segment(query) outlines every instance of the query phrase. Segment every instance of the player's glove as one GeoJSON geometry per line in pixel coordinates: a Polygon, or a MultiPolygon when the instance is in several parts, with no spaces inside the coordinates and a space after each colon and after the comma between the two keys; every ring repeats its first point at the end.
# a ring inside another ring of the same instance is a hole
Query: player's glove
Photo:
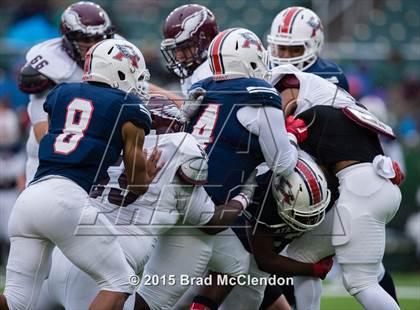
{"type": "Polygon", "coordinates": [[[313,265],[313,277],[322,278],[320,279],[325,279],[326,276],[332,267],[333,263],[333,259],[331,258],[334,256],[329,256],[325,258],[314,264],[313,265]]]}
{"type": "Polygon", "coordinates": [[[395,175],[394,177],[390,179],[392,183],[396,185],[400,185],[403,181],[405,177],[404,173],[401,170],[399,164],[395,161],[392,162],[393,169],[395,173],[395,175]]]}
{"type": "Polygon", "coordinates": [[[306,140],[308,136],[308,132],[307,127],[303,119],[296,119],[292,116],[288,116],[286,119],[285,127],[286,125],[286,131],[292,134],[296,137],[298,143],[300,143],[306,140]]]}
{"type": "Polygon", "coordinates": [[[236,196],[231,199],[237,201],[242,204],[243,210],[244,210],[248,207],[252,200],[256,187],[258,186],[256,181],[256,177],[258,170],[254,168],[254,171],[250,174],[248,178],[242,186],[241,188],[241,192],[236,196]]]}
{"type": "Polygon", "coordinates": [[[199,108],[205,96],[206,92],[206,90],[202,88],[199,87],[194,89],[189,92],[188,97],[184,102],[184,103],[181,107],[181,112],[188,122],[194,115],[195,115],[199,108]]]}

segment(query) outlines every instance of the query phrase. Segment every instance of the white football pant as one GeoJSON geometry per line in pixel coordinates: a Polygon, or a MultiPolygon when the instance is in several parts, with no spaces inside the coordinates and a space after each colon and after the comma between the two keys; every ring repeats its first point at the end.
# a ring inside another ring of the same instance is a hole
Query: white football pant
{"type": "Polygon", "coordinates": [[[191,228],[173,227],[166,235],[160,236],[156,247],[150,259],[146,265],[138,292],[145,300],[151,309],[173,309],[175,304],[191,285],[201,285],[194,281],[193,279],[202,279],[206,274],[207,269],[232,276],[236,276],[248,273],[249,263],[249,254],[231,229],[226,230],[216,235],[209,235],[202,232],[199,229],[191,228]],[[159,280],[155,283],[151,280],[154,277],[159,280]],[[173,276],[175,281],[171,282],[169,276],[173,276]]]}
{"type": "MultiPolygon", "coordinates": [[[[102,235],[74,235],[82,216],[96,214],[95,208],[89,205],[89,198],[86,192],[74,182],[66,178],[55,176],[50,176],[31,185],[24,190],[17,200],[12,211],[9,224],[9,233],[11,244],[9,260],[7,265],[5,294],[10,309],[31,309],[35,307],[38,299],[42,284],[48,274],[50,266],[49,262],[54,245],[60,248],[69,260],[93,278],[101,290],[121,292],[132,294],[135,288],[130,282],[134,275],[134,271],[126,261],[122,249],[110,231],[102,235]]],[[[103,216],[99,216],[96,221],[103,227],[111,226],[103,216]]]]}
{"type": "MultiPolygon", "coordinates": [[[[340,171],[337,175],[340,185],[340,195],[333,210],[327,213],[325,220],[321,225],[292,242],[287,249],[287,255],[292,258],[301,261],[314,263],[327,256],[335,253],[336,259],[343,272],[343,283],[349,294],[354,295],[366,309],[400,309],[395,301],[378,285],[378,274],[385,248],[385,226],[395,215],[400,205],[401,195],[399,188],[389,180],[379,176],[369,162],[348,167],[340,171]],[[382,296],[374,303],[377,306],[372,308],[372,303],[366,302],[369,298],[368,294],[363,294],[363,298],[358,298],[358,294],[369,289],[373,299],[382,296]]],[[[295,294],[298,309],[319,309],[320,301],[321,285],[314,282],[319,280],[312,278],[295,277],[295,294]],[[312,284],[307,282],[312,280],[312,284]]]]}

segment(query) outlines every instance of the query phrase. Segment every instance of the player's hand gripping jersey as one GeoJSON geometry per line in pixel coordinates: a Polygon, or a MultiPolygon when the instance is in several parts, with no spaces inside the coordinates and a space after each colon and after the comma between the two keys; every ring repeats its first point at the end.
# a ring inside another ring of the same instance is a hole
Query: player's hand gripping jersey
{"type": "Polygon", "coordinates": [[[50,92],[44,105],[45,111],[49,114],[51,121],[48,132],[41,141],[39,154],[40,164],[34,180],[37,180],[48,175],[59,175],[69,178],[89,192],[93,183],[100,181],[109,166],[117,161],[123,146],[121,130],[123,124],[130,121],[137,126],[143,128],[147,134],[150,130],[151,122],[150,114],[137,95],[126,93],[120,90],[104,86],[85,83],[76,83],[74,84],[60,84],[50,92]]]}

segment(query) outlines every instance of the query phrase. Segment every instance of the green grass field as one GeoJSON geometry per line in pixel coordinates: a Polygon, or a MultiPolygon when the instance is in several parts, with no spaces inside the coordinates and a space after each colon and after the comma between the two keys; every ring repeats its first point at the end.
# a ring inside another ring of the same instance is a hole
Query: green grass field
{"type": "MultiPolygon", "coordinates": [[[[406,310],[420,310],[420,274],[418,273],[407,274],[403,273],[395,273],[393,276],[395,282],[401,309],[406,310]]],[[[321,302],[321,309],[330,310],[334,309],[353,310],[363,310],[362,306],[353,298],[348,295],[343,288],[328,289],[328,282],[324,286],[323,296],[321,302]]]]}
{"type": "MultiPolygon", "coordinates": [[[[321,309],[330,310],[342,309],[349,310],[362,310],[363,308],[354,298],[350,297],[323,297],[321,303],[321,309]]],[[[406,310],[420,310],[420,296],[419,299],[400,299],[400,305],[401,309],[406,310]]]]}
{"type": "MultiPolygon", "coordinates": [[[[398,273],[393,274],[397,289],[397,294],[399,298],[401,309],[406,310],[420,310],[420,273],[412,273],[408,274],[398,273]]],[[[323,295],[321,303],[321,309],[330,310],[362,310],[363,308],[359,305],[355,299],[347,295],[343,288],[339,287],[333,287],[325,282],[323,295]]],[[[3,283],[4,279],[0,275],[0,292],[3,292],[3,283]]]]}

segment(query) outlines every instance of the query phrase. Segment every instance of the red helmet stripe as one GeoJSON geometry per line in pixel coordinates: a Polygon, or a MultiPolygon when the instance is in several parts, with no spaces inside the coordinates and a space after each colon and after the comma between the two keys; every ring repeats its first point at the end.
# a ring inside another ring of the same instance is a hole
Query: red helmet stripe
{"type": "Polygon", "coordinates": [[[295,14],[299,9],[299,7],[292,7],[287,13],[285,19],[284,17],[284,22],[280,30],[281,33],[288,33],[289,31],[289,27],[293,18],[293,17],[295,14]]]}
{"type": "Polygon", "coordinates": [[[303,174],[305,177],[309,185],[312,198],[312,204],[316,204],[320,202],[321,200],[321,193],[320,186],[317,181],[315,174],[313,172],[305,162],[300,159],[299,159],[296,166],[303,174]]]}
{"type": "Polygon", "coordinates": [[[98,46],[102,43],[102,41],[97,43],[92,47],[90,48],[85,57],[84,72],[84,74],[89,74],[91,70],[92,63],[91,59],[94,51],[97,47],[98,46]]]}
{"type": "Polygon", "coordinates": [[[222,74],[224,73],[223,64],[222,58],[220,53],[221,51],[222,44],[224,40],[231,31],[236,30],[234,29],[228,29],[218,34],[213,43],[211,47],[211,51],[210,55],[215,75],[222,74]]]}
{"type": "Polygon", "coordinates": [[[293,17],[289,27],[289,33],[291,33],[293,28],[293,26],[297,17],[302,10],[303,12],[303,8],[301,8],[301,10],[300,8],[298,12],[296,12],[296,13],[293,17]]]}

